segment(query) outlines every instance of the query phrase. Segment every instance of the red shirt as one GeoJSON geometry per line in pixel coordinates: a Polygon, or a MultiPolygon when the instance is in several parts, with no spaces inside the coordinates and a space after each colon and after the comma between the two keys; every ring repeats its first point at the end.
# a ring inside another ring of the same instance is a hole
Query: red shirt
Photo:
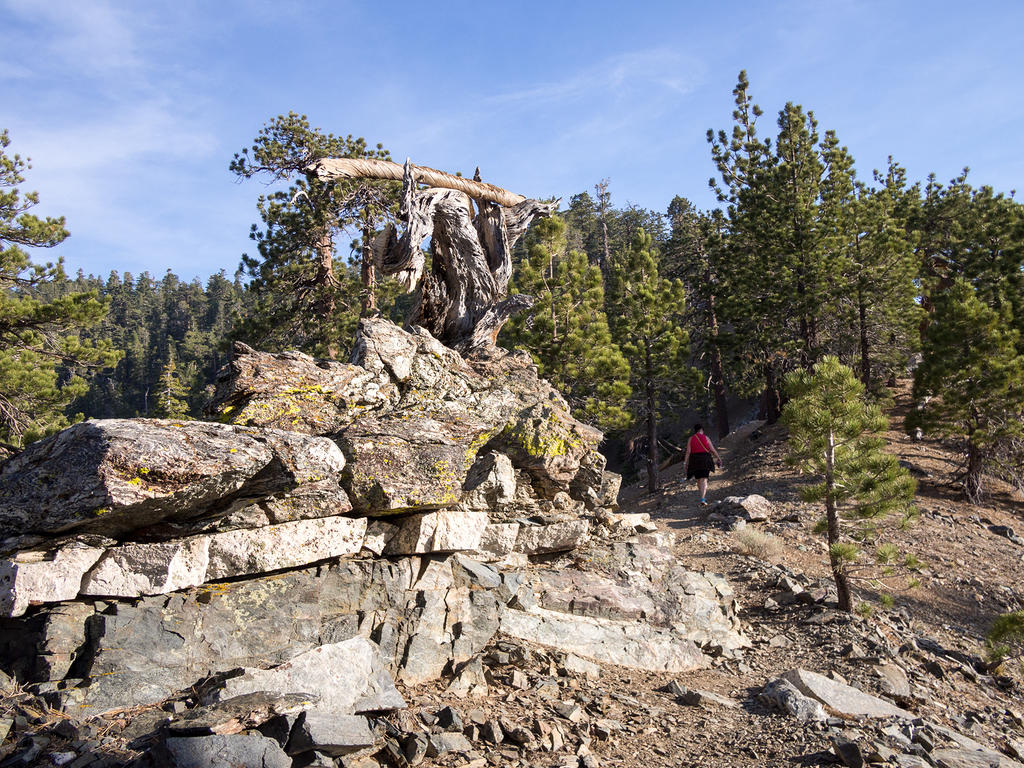
{"type": "Polygon", "coordinates": [[[710,440],[704,434],[695,434],[690,438],[689,445],[689,450],[691,454],[702,453],[709,453],[711,448],[710,440]]]}

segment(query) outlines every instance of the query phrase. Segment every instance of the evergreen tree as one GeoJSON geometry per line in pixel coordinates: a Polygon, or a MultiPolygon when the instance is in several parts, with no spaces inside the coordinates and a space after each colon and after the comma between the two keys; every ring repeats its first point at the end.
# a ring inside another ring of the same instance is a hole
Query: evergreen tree
{"type": "Polygon", "coordinates": [[[94,290],[56,295],[51,288],[66,281],[61,262],[42,265],[32,263],[25,247],[55,247],[68,236],[63,218],[41,218],[27,212],[39,202],[37,192],[22,194],[18,187],[24,180],[23,172],[30,167],[28,160],[5,152],[10,142],[6,131],[0,131],[0,441],[10,450],[69,424],[65,407],[88,387],[81,374],[86,367],[113,364],[118,357],[108,344],[83,341],[77,331],[102,319],[107,309],[94,290]],[[38,298],[49,291],[47,299],[38,298]]]}
{"type": "MultiPolygon", "coordinates": [[[[860,542],[878,542],[878,527],[887,517],[898,514],[904,522],[916,514],[912,504],[915,484],[893,455],[885,453],[882,433],[887,427],[887,421],[877,405],[867,405],[863,399],[864,387],[851,370],[833,356],[826,356],[809,371],[794,372],[787,377],[786,384],[792,399],[786,405],[783,417],[789,429],[790,460],[819,481],[804,492],[805,500],[823,503],[831,569],[836,583],[840,609],[852,610],[851,567],[858,559],[860,542]]],[[[891,545],[877,548],[882,560],[891,558],[893,550],[891,545]]]]}
{"type": "Polygon", "coordinates": [[[725,221],[720,210],[707,214],[697,211],[687,199],[676,196],[667,208],[672,233],[666,246],[665,269],[667,276],[680,278],[685,286],[688,306],[692,320],[688,325],[694,329],[694,355],[705,372],[706,388],[713,403],[714,417],[720,439],[730,432],[722,347],[719,328],[717,303],[720,290],[718,271],[724,250],[725,221]]]}
{"type": "Polygon", "coordinates": [[[229,168],[240,177],[269,176],[272,181],[289,181],[290,188],[259,196],[258,207],[264,228],[253,225],[251,236],[258,244],[259,257],[244,255],[241,263],[251,279],[249,290],[255,295],[247,316],[235,333],[263,347],[278,349],[297,347],[312,354],[334,358],[345,355],[354,337],[355,326],[361,313],[375,311],[377,295],[370,257],[370,244],[380,224],[397,211],[399,185],[395,182],[380,182],[357,179],[322,182],[305,171],[314,160],[329,157],[389,159],[389,154],[379,145],[372,149],[363,138],[339,137],[311,128],[306,117],[291,113],[277,117],[261,129],[252,146],[236,155],[229,168]],[[338,264],[337,249],[342,232],[356,230],[358,255],[354,262],[338,264]]]}
{"type": "Polygon", "coordinates": [[[688,365],[689,339],[684,327],[685,297],[682,282],[660,277],[658,256],[652,249],[652,238],[640,230],[629,248],[616,254],[612,260],[608,294],[609,317],[612,322],[613,335],[619,343],[629,364],[633,412],[646,422],[648,491],[652,494],[660,490],[658,467],[659,420],[662,409],[682,394],[696,386],[695,373],[688,365]]]}
{"type": "Polygon", "coordinates": [[[909,193],[905,187],[905,172],[890,158],[886,174],[875,173],[875,180],[883,186],[871,188],[857,181],[852,157],[830,130],[821,146],[827,174],[821,181],[820,227],[822,243],[830,273],[829,303],[823,318],[826,328],[825,347],[842,358],[859,361],[858,371],[861,381],[870,389],[897,369],[918,346],[920,309],[917,300],[917,262],[906,226],[906,212],[909,193]],[[849,328],[856,328],[856,334],[849,334],[849,328]]]}
{"type": "Polygon", "coordinates": [[[187,399],[188,389],[180,380],[172,347],[159,378],[155,396],[155,402],[153,413],[155,418],[176,419],[187,419],[189,410],[187,399]]]}
{"type": "Polygon", "coordinates": [[[631,419],[626,407],[629,394],[629,367],[620,349],[612,340],[605,311],[602,275],[598,266],[589,264],[586,255],[579,251],[566,251],[566,225],[562,218],[554,216],[537,221],[532,228],[535,241],[530,248],[528,259],[519,265],[511,292],[531,295],[537,300],[531,309],[513,318],[503,330],[507,343],[530,352],[540,372],[568,399],[578,417],[607,430],[625,428],[631,419]]]}
{"type": "MultiPolygon", "coordinates": [[[[980,299],[999,312],[1009,311],[1009,321],[1018,331],[1019,352],[1024,350],[1024,285],[1024,207],[1012,198],[997,194],[989,187],[973,188],[967,181],[968,172],[966,168],[962,174],[945,185],[937,183],[934,174],[929,177],[918,206],[911,210],[910,225],[915,234],[923,284],[922,304],[929,312],[935,303],[933,297],[943,294],[958,277],[966,279],[976,290],[980,299]]],[[[922,332],[928,321],[927,316],[922,324],[922,332]]]]}
{"type": "Polygon", "coordinates": [[[964,484],[966,496],[971,503],[979,503],[985,495],[984,474],[1001,453],[1009,469],[1024,466],[1024,453],[1019,446],[1024,434],[1024,356],[1017,352],[1018,332],[1010,326],[1008,310],[1000,314],[980,300],[974,288],[963,279],[957,279],[948,290],[934,298],[934,309],[922,342],[923,360],[915,371],[913,393],[920,406],[908,415],[906,428],[947,437],[960,438],[963,442],[966,466],[964,484]]]}
{"type": "Polygon", "coordinates": [[[727,206],[728,234],[719,275],[721,286],[719,309],[724,328],[719,340],[735,366],[730,382],[741,396],[762,390],[763,416],[772,424],[781,414],[781,378],[798,348],[790,322],[795,316],[790,302],[795,294],[791,279],[793,273],[778,261],[777,219],[780,211],[779,202],[765,193],[779,181],[777,161],[771,142],[760,138],[757,123],[763,112],[751,99],[746,71],[741,71],[733,93],[736,107],[732,114],[734,123],[731,133],[708,131],[707,139],[722,182],[712,178],[709,183],[719,200],[727,206]]]}

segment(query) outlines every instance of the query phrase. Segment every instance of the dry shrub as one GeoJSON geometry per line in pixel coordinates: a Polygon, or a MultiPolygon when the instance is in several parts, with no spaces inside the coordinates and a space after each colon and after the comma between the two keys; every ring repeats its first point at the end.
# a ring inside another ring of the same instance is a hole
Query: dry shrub
{"type": "Polygon", "coordinates": [[[781,541],[771,534],[747,526],[733,533],[735,551],[741,554],[752,556],[764,561],[772,561],[781,555],[783,546],[781,541]]]}

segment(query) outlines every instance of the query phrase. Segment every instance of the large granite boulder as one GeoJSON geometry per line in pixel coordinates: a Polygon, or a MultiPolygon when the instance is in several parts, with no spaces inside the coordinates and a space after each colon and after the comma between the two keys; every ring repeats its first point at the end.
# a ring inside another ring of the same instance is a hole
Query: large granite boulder
{"type": "Polygon", "coordinates": [[[224,423],[272,428],[314,435],[332,434],[347,426],[360,415],[396,401],[399,393],[388,376],[357,365],[315,359],[298,351],[275,354],[256,351],[241,342],[235,342],[233,360],[217,375],[215,394],[207,409],[209,416],[224,423]]]}
{"type": "Polygon", "coordinates": [[[330,439],[266,429],[255,429],[192,421],[116,419],[83,422],[28,447],[25,451],[0,466],[0,540],[26,534],[53,536],[72,531],[119,535],[169,522],[180,522],[213,515],[231,499],[257,499],[288,492],[305,483],[314,483],[335,478],[333,487],[322,489],[335,504],[323,504],[332,515],[348,504],[336,480],[344,466],[344,455],[330,439]]]}
{"type": "MultiPolygon", "coordinates": [[[[572,418],[567,403],[538,373],[528,355],[495,349],[466,358],[440,343],[421,327],[404,330],[381,317],[361,320],[351,364],[315,360],[300,354],[268,355],[237,345],[235,361],[220,375],[211,414],[220,420],[258,427],[275,427],[336,438],[348,461],[343,482],[355,507],[362,515],[387,515],[457,506],[480,482],[473,469],[478,459],[493,451],[501,455],[529,479],[528,504],[566,492],[592,509],[613,503],[617,485],[607,482],[603,458],[596,449],[602,434],[572,418]]],[[[478,505],[480,492],[467,503],[478,505]]]]}

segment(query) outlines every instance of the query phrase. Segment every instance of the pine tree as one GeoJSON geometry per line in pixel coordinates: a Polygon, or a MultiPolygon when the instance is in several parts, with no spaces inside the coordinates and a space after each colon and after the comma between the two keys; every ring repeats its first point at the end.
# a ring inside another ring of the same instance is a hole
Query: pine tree
{"type": "Polygon", "coordinates": [[[555,216],[537,221],[532,228],[534,243],[514,278],[513,293],[524,293],[536,298],[534,306],[511,320],[503,332],[506,343],[530,352],[540,371],[569,401],[578,417],[607,430],[625,428],[631,419],[626,407],[629,394],[629,367],[619,347],[612,341],[604,306],[604,290],[600,267],[588,263],[586,255],[579,251],[566,251],[566,224],[562,218],[555,216]]]}
{"type": "Polygon", "coordinates": [[[172,347],[159,378],[155,396],[155,404],[153,410],[153,416],[157,418],[174,419],[188,419],[189,409],[187,398],[189,389],[180,380],[172,347]]]}
{"type": "MultiPolygon", "coordinates": [[[[784,409],[783,418],[789,429],[790,461],[819,481],[803,493],[806,501],[823,502],[831,568],[836,583],[840,609],[852,610],[851,567],[859,557],[857,542],[878,542],[879,525],[889,516],[900,515],[900,521],[908,521],[915,513],[912,503],[915,484],[893,455],[883,452],[884,440],[880,435],[887,427],[887,421],[878,406],[866,404],[863,399],[864,387],[851,370],[833,356],[826,356],[809,371],[794,372],[787,377],[786,385],[791,398],[784,409]]],[[[885,559],[893,557],[890,544],[876,549],[885,559]]]]}
{"type": "Polygon", "coordinates": [[[830,273],[827,311],[823,316],[827,338],[825,347],[842,358],[858,360],[859,377],[869,390],[878,391],[874,385],[886,378],[918,348],[920,308],[917,302],[917,262],[907,230],[906,213],[909,194],[905,187],[905,172],[890,158],[886,174],[874,173],[880,188],[870,188],[857,180],[853,160],[846,147],[841,146],[833,131],[828,131],[822,145],[822,154],[827,172],[821,183],[820,226],[822,243],[830,273]],[[849,334],[849,328],[856,328],[856,334],[849,334]]]}
{"type": "Polygon", "coordinates": [[[757,122],[764,112],[752,100],[745,71],[741,71],[733,92],[736,106],[732,114],[734,124],[731,132],[708,130],[707,138],[721,181],[711,178],[709,184],[719,200],[727,205],[728,235],[719,272],[721,287],[718,309],[723,328],[719,341],[734,364],[731,382],[741,397],[762,390],[762,413],[769,423],[776,421],[781,413],[781,377],[800,347],[790,322],[796,317],[791,303],[796,294],[792,270],[779,255],[779,222],[781,199],[774,199],[771,190],[780,180],[777,157],[770,140],[760,139],[757,122]]]}
{"type": "Polygon", "coordinates": [[[633,411],[646,422],[648,491],[652,494],[660,490],[658,467],[659,420],[662,408],[684,393],[697,387],[695,372],[688,366],[689,338],[684,326],[685,298],[682,282],[660,277],[658,256],[652,249],[652,238],[641,230],[636,235],[630,248],[613,256],[608,291],[609,317],[612,321],[613,336],[619,343],[629,364],[633,411]]]}
{"type": "Polygon", "coordinates": [[[689,324],[694,330],[694,355],[704,367],[706,386],[713,404],[714,418],[719,438],[725,437],[730,431],[722,348],[719,325],[717,304],[721,290],[719,272],[724,246],[725,221],[720,209],[708,214],[697,211],[687,199],[677,196],[669,203],[668,214],[672,233],[666,245],[665,270],[667,276],[680,278],[685,286],[689,309],[693,320],[689,324]]]}
{"type": "MultiPolygon", "coordinates": [[[[911,213],[909,226],[913,229],[917,242],[916,250],[920,260],[924,309],[931,311],[935,297],[946,291],[958,277],[968,280],[978,293],[979,298],[998,312],[1009,311],[1009,321],[1018,332],[1019,351],[1024,353],[1024,285],[1024,206],[1013,199],[996,193],[989,187],[973,188],[967,181],[968,173],[967,169],[946,185],[937,182],[934,175],[929,176],[923,196],[911,213]]],[[[927,316],[922,323],[922,334],[929,320],[927,316]]]]}
{"type": "Polygon", "coordinates": [[[915,371],[913,394],[920,406],[908,415],[906,426],[910,432],[920,428],[926,433],[962,439],[965,457],[965,494],[971,503],[979,503],[985,495],[984,475],[1001,451],[1011,450],[1010,465],[1024,466],[1024,453],[1017,447],[1024,436],[1024,356],[1017,352],[1018,332],[1011,327],[1008,309],[1000,314],[980,300],[974,288],[963,279],[957,279],[948,290],[934,298],[934,309],[922,342],[923,360],[915,371]]]}
{"type": "Polygon", "coordinates": [[[107,308],[94,291],[72,292],[59,296],[54,288],[67,281],[61,264],[33,264],[25,247],[55,247],[68,236],[63,218],[40,218],[27,212],[38,203],[38,193],[22,194],[18,187],[24,180],[23,172],[30,167],[28,159],[4,151],[9,144],[8,132],[0,130],[0,441],[10,450],[69,424],[65,407],[88,388],[82,374],[87,368],[114,364],[118,356],[106,343],[83,341],[77,331],[102,320],[107,308]]]}
{"type": "Polygon", "coordinates": [[[247,316],[236,329],[236,335],[270,349],[298,348],[318,356],[343,357],[351,344],[359,315],[376,310],[377,294],[370,256],[370,244],[379,226],[397,211],[399,184],[355,179],[323,182],[307,174],[305,169],[315,160],[328,157],[389,159],[389,154],[379,145],[372,149],[363,138],[339,137],[311,128],[306,117],[291,113],[277,117],[261,129],[252,146],[236,155],[229,168],[240,177],[268,176],[273,181],[289,181],[290,188],[259,196],[258,207],[264,228],[253,225],[251,236],[258,246],[259,257],[244,255],[241,263],[251,279],[249,290],[255,295],[247,316]],[[352,262],[339,264],[337,251],[341,234],[348,229],[358,232],[352,262]]]}

